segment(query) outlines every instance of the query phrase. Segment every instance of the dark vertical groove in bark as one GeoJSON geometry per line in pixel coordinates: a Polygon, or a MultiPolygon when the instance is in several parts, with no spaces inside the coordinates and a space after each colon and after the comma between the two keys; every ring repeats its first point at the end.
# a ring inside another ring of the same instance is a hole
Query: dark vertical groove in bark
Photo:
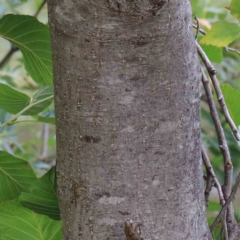
{"type": "Polygon", "coordinates": [[[204,202],[201,163],[200,130],[200,70],[192,31],[191,12],[188,0],[159,1],[153,6],[152,1],[120,0],[97,1],[49,0],[49,16],[53,47],[54,73],[57,126],[57,153],[58,191],[65,239],[114,240],[124,239],[124,222],[126,218],[132,219],[135,224],[142,222],[142,239],[170,239],[210,239],[207,226],[204,202]]]}

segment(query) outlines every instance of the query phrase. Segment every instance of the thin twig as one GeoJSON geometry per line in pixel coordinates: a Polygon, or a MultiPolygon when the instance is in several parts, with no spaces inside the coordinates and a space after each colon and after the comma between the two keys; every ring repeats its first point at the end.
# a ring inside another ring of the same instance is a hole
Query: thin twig
{"type": "MultiPolygon", "coordinates": [[[[206,35],[206,32],[200,28],[199,27],[199,32],[204,35],[206,35]]],[[[197,29],[198,28],[197,25],[193,24],[193,28],[197,29]]]]}
{"type": "Polygon", "coordinates": [[[26,107],[19,112],[15,115],[9,120],[8,121],[3,123],[1,126],[1,128],[2,128],[9,125],[13,124],[17,119],[18,117],[34,106],[46,101],[51,100],[49,99],[53,99],[54,96],[52,95],[50,96],[35,102],[31,103],[26,107]]]}
{"type": "MultiPolygon", "coordinates": [[[[210,228],[211,232],[212,232],[224,214],[223,226],[225,234],[225,240],[229,240],[229,233],[232,231],[227,229],[231,226],[232,221],[233,223],[234,217],[234,213],[232,205],[232,200],[236,193],[238,187],[240,183],[240,173],[234,186],[233,190],[230,195],[232,179],[232,164],[229,151],[224,133],[223,134],[225,144],[223,144],[219,141],[219,146],[221,151],[223,155],[225,166],[224,168],[225,176],[224,184],[222,188],[225,200],[228,196],[226,203],[210,228]],[[227,209],[226,215],[223,213],[227,209]]],[[[229,113],[218,81],[216,77],[216,71],[212,64],[209,60],[207,56],[198,43],[196,42],[198,52],[207,69],[217,95],[218,101],[219,103],[227,123],[228,123],[235,137],[239,142],[240,136],[239,132],[232,119],[229,113]]],[[[206,97],[208,98],[210,110],[211,113],[211,109],[210,105],[214,105],[215,111],[216,109],[212,96],[211,89],[206,85],[210,85],[207,78],[203,71],[203,84],[206,91],[206,86],[210,95],[206,97]],[[211,96],[211,104],[210,104],[209,100],[209,96],[211,96]],[[204,85],[204,83],[208,82],[208,84],[204,85]]],[[[240,51],[225,46],[225,50],[234,52],[240,55],[240,51]]],[[[206,36],[206,32],[201,29],[199,29],[199,32],[206,36]]],[[[194,28],[200,28],[200,27],[193,24],[194,28]]],[[[214,125],[218,134],[220,133],[214,125]]],[[[217,118],[220,123],[218,116],[216,111],[217,118]]],[[[220,124],[221,128],[222,130],[222,126],[220,124]]],[[[219,139],[219,134],[217,138],[219,139]]]]}
{"type": "Polygon", "coordinates": [[[221,108],[226,121],[229,125],[237,141],[240,141],[240,135],[237,128],[232,119],[229,113],[226,105],[225,100],[222,93],[218,80],[216,76],[216,71],[214,67],[203,50],[197,42],[196,42],[198,53],[207,69],[217,95],[217,98],[221,108]]]}
{"type": "Polygon", "coordinates": [[[34,15],[34,17],[37,17],[40,12],[46,3],[47,1],[48,0],[44,0],[39,7],[34,15]]]}
{"type": "MultiPolygon", "coordinates": [[[[12,45],[11,44],[11,48],[4,57],[1,61],[0,64],[0,68],[2,68],[8,61],[13,54],[15,52],[19,50],[16,46],[12,45]]],[[[37,17],[38,15],[42,9],[46,2],[46,0],[44,0],[41,5],[40,5],[38,9],[34,15],[34,17],[37,17]]]]}
{"type": "MultiPolygon", "coordinates": [[[[222,189],[225,201],[228,197],[229,197],[231,189],[232,183],[232,164],[230,154],[225,135],[224,134],[223,128],[220,121],[215,104],[213,99],[211,87],[207,77],[202,68],[202,80],[206,95],[209,106],[210,112],[216,131],[218,139],[219,145],[219,147],[222,153],[224,162],[224,170],[225,174],[224,179],[224,184],[222,189]]],[[[233,221],[234,217],[232,206],[233,205],[229,205],[229,210],[227,214],[227,222],[229,223],[233,221]]]]}
{"type": "Polygon", "coordinates": [[[239,55],[240,55],[240,51],[239,51],[236,49],[228,47],[224,47],[224,49],[228,52],[229,51],[237,53],[239,55]]]}
{"type": "Polygon", "coordinates": [[[195,40],[197,40],[199,34],[200,26],[199,22],[196,16],[194,16],[195,21],[196,19],[197,26],[196,24],[196,29],[195,40]]]}
{"type": "Polygon", "coordinates": [[[215,186],[216,186],[218,192],[219,198],[219,200],[222,206],[226,203],[225,202],[221,186],[217,179],[216,175],[215,174],[212,166],[207,154],[205,150],[202,145],[202,158],[207,171],[208,172],[209,172],[211,176],[215,186]]]}
{"type": "Polygon", "coordinates": [[[225,204],[218,215],[213,223],[210,227],[210,231],[212,232],[215,228],[223,216],[226,210],[229,206],[232,201],[235,197],[237,191],[240,184],[240,173],[239,173],[233,188],[231,193],[225,204]]]}

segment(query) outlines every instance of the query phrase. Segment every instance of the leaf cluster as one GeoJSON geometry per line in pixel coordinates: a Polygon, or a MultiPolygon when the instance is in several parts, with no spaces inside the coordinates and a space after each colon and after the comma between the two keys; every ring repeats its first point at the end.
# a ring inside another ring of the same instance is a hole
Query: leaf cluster
{"type": "MultiPolygon", "coordinates": [[[[40,178],[37,178],[29,162],[8,153],[4,151],[0,151],[0,176],[1,182],[0,189],[1,193],[0,198],[0,239],[50,239],[57,240],[62,239],[60,215],[56,190],[55,173],[53,168],[40,178]]],[[[28,73],[39,86],[37,91],[33,95],[29,95],[13,87],[12,82],[7,81],[0,82],[0,106],[1,112],[10,113],[8,119],[2,119],[0,126],[3,132],[7,126],[15,124],[19,122],[32,121],[55,124],[55,116],[54,112],[37,115],[47,110],[53,101],[52,72],[51,49],[49,27],[39,22],[36,18],[29,16],[9,14],[0,19],[0,36],[6,39],[21,51],[24,61],[24,65],[28,73]],[[27,120],[21,116],[28,116],[27,120]]]]}

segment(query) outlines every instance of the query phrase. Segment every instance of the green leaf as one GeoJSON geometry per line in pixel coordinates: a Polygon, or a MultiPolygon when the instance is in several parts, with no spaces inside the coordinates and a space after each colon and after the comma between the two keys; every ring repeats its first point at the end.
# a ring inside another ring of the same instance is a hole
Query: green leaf
{"type": "Polygon", "coordinates": [[[45,108],[51,104],[53,100],[53,87],[51,86],[46,86],[41,89],[32,97],[31,104],[34,103],[41,101],[44,99],[48,98],[52,96],[52,98],[49,99],[45,101],[41,102],[40,103],[35,105],[25,112],[24,115],[34,115],[38,113],[43,111],[45,108]]]}
{"type": "Polygon", "coordinates": [[[4,203],[0,204],[0,216],[1,240],[14,240],[12,239],[21,240],[45,240],[49,239],[54,240],[61,240],[62,238],[61,225],[61,221],[56,221],[51,219],[46,216],[38,214],[28,209],[23,207],[17,200],[4,203]]]}
{"type": "Polygon", "coordinates": [[[0,83],[0,107],[4,110],[13,114],[17,114],[23,110],[23,109],[28,108],[26,111],[22,112],[21,115],[33,115],[38,114],[38,113],[43,111],[46,107],[50,105],[53,99],[53,90],[52,86],[48,86],[44,87],[37,92],[32,98],[32,99],[28,96],[27,95],[17,91],[14,89],[4,84],[0,83]],[[48,99],[45,102],[44,99],[48,99]]]}
{"type": "Polygon", "coordinates": [[[2,151],[0,151],[0,193],[1,191],[0,197],[0,201],[4,201],[18,198],[21,192],[23,191],[28,192],[28,188],[32,182],[33,183],[37,179],[29,163],[6,152],[2,151]]]}
{"type": "Polygon", "coordinates": [[[54,168],[52,168],[52,169],[36,182],[33,183],[30,188],[29,187],[30,192],[22,192],[22,193],[19,198],[20,201],[23,206],[29,208],[35,212],[46,215],[53,219],[58,220],[60,220],[60,215],[57,195],[55,189],[54,184],[55,186],[55,179],[54,168]]]}
{"type": "Polygon", "coordinates": [[[201,46],[204,51],[208,57],[211,62],[221,63],[222,59],[222,48],[217,47],[215,46],[209,45],[205,45],[201,44],[201,46]]]}
{"type": "Polygon", "coordinates": [[[9,112],[13,114],[16,114],[26,107],[30,101],[30,97],[25,94],[22,93],[17,91],[10,87],[4,84],[0,83],[0,108],[1,108],[7,112],[9,112]]]}
{"type": "Polygon", "coordinates": [[[240,27],[236,24],[224,21],[220,21],[213,24],[211,29],[207,34],[207,35],[202,38],[200,42],[201,44],[212,45],[219,47],[222,47],[227,46],[239,35],[240,31],[240,27]]]}
{"type": "Polygon", "coordinates": [[[240,1],[238,0],[232,0],[230,6],[230,10],[231,14],[239,20],[240,20],[240,1]]]}
{"type": "Polygon", "coordinates": [[[228,84],[222,84],[220,85],[225,99],[230,115],[237,126],[240,126],[240,105],[239,107],[240,99],[240,91],[232,87],[228,84]]]}
{"type": "Polygon", "coordinates": [[[18,15],[8,14],[3,17],[0,21],[0,36],[8,40],[20,49],[23,55],[26,69],[33,79],[35,81],[40,84],[46,83],[44,84],[52,85],[52,68],[51,53],[50,34],[48,26],[41,23],[35,18],[31,16],[22,15],[18,15]]]}

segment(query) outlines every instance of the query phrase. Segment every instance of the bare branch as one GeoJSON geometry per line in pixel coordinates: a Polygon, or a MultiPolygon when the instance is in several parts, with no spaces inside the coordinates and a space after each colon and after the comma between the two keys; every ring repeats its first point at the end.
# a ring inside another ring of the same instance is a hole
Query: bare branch
{"type": "Polygon", "coordinates": [[[211,176],[215,186],[216,186],[218,192],[219,198],[219,200],[222,206],[226,203],[225,202],[221,186],[217,179],[210,161],[205,150],[202,145],[202,158],[207,171],[211,176]]]}
{"type": "Polygon", "coordinates": [[[237,53],[239,55],[240,55],[240,51],[239,51],[236,49],[228,47],[224,47],[224,49],[228,52],[229,51],[237,53]]]}
{"type": "Polygon", "coordinates": [[[239,173],[234,186],[230,195],[225,204],[218,215],[213,223],[210,227],[210,231],[212,232],[219,222],[223,216],[227,208],[228,208],[232,201],[235,197],[237,191],[240,184],[240,173],[239,173]]]}
{"type": "MultiPolygon", "coordinates": [[[[205,150],[203,146],[202,147],[202,158],[207,171],[211,178],[214,183],[214,184],[218,191],[219,199],[220,202],[223,207],[225,203],[225,202],[221,186],[217,179],[210,161],[205,150]]],[[[226,213],[224,216],[223,224],[223,228],[225,236],[225,240],[228,240],[228,229],[226,221],[226,213]]],[[[205,195],[205,200],[206,198],[206,193],[205,195]]]]}
{"type": "MultiPolygon", "coordinates": [[[[229,196],[231,191],[232,181],[232,164],[229,150],[222,126],[219,118],[215,104],[213,99],[211,87],[207,77],[202,68],[202,80],[206,95],[209,106],[210,112],[216,131],[218,139],[219,145],[219,147],[222,153],[224,162],[224,174],[225,172],[224,180],[224,184],[222,189],[223,191],[224,199],[226,200],[229,196]]],[[[230,223],[234,220],[234,215],[232,205],[229,206],[229,210],[227,213],[227,222],[230,223]]]]}
{"type": "MultiPolygon", "coordinates": [[[[199,32],[204,35],[206,35],[206,32],[200,28],[199,27],[199,32]]],[[[198,28],[197,25],[193,24],[193,28],[197,29],[198,28]]]]}
{"type": "Polygon", "coordinates": [[[196,30],[195,39],[197,40],[200,28],[200,25],[198,20],[196,16],[194,16],[194,18],[196,21],[197,25],[196,26],[196,30]]]}
{"type": "Polygon", "coordinates": [[[216,76],[216,71],[214,67],[210,61],[205,53],[197,42],[196,42],[198,53],[201,58],[207,69],[217,95],[217,98],[223,113],[227,123],[228,123],[237,141],[240,141],[240,135],[237,128],[234,123],[228,111],[220,86],[216,76]]]}

